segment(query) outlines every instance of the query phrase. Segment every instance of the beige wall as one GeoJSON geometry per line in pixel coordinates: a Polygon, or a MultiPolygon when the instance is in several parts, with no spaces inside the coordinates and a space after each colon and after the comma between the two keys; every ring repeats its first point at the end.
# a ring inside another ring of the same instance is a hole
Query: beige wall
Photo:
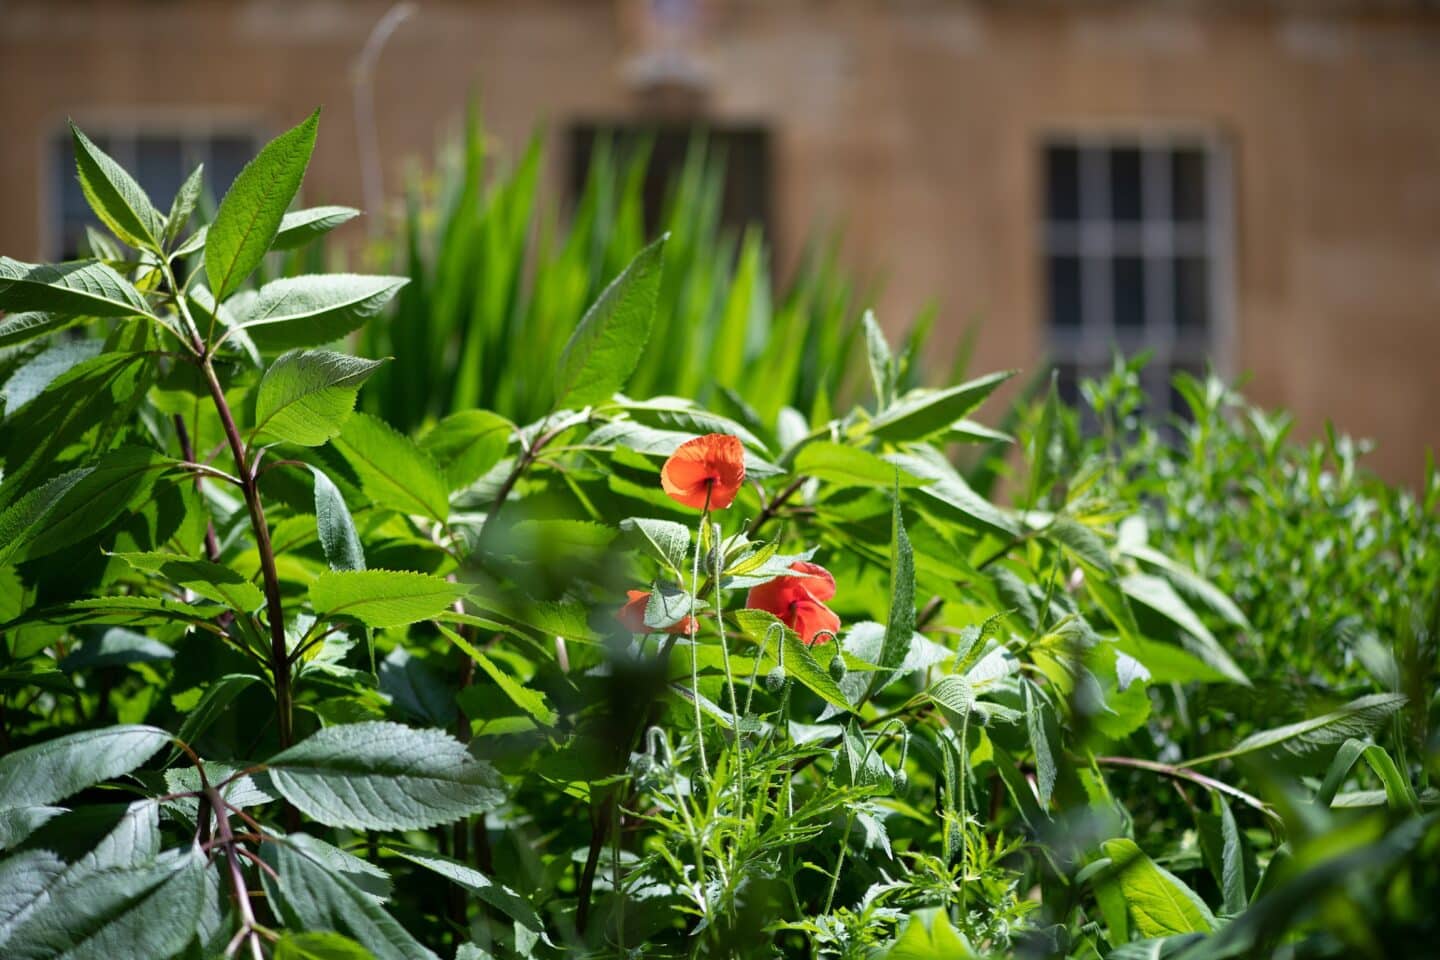
{"type": "MultiPolygon", "coordinates": [[[[710,77],[705,108],[713,116],[769,123],[774,133],[776,223],[782,257],[790,261],[810,225],[844,223],[851,262],[887,276],[880,315],[896,328],[932,298],[942,305],[942,336],[956,339],[972,317],[982,319],[978,366],[1034,366],[1043,348],[1037,142],[1045,132],[1096,127],[1202,129],[1224,136],[1234,157],[1234,315],[1226,366],[1252,375],[1251,396],[1296,411],[1303,433],[1313,435],[1325,418],[1382,443],[1372,462],[1394,480],[1419,481],[1425,448],[1440,442],[1440,33],[1440,18],[1417,2],[1100,2],[1096,0],[711,0],[699,53],[710,77]]],[[[317,103],[327,107],[306,194],[311,201],[362,203],[348,70],[385,3],[308,0],[52,2],[12,0],[0,12],[0,251],[22,257],[41,256],[43,143],[71,113],[82,122],[194,111],[252,121],[269,133],[295,122],[317,103]]],[[[537,124],[559,131],[572,117],[625,116],[644,107],[625,70],[636,38],[623,4],[604,0],[421,1],[418,15],[399,29],[379,61],[377,103],[389,183],[397,182],[405,158],[428,153],[442,128],[457,121],[471,87],[482,91],[488,125],[513,150],[537,124]]]]}

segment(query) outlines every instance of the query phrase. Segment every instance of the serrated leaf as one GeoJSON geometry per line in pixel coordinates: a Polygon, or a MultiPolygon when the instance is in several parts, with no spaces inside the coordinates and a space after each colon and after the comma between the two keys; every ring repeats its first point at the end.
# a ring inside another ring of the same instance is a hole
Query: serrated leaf
{"type": "MultiPolygon", "coordinates": [[[[796,474],[814,477],[838,487],[859,487],[872,488],[892,486],[896,481],[896,470],[894,466],[872,453],[854,446],[827,441],[816,441],[804,445],[795,456],[793,470],[796,474]]],[[[901,479],[908,487],[916,484],[908,475],[901,479]]]]}
{"type": "Polygon", "coordinates": [[[171,660],[175,655],[174,649],[146,635],[119,627],[113,627],[85,637],[78,646],[72,648],[57,665],[62,670],[68,672],[137,663],[156,663],[171,660]]]}
{"type": "Polygon", "coordinates": [[[548,704],[543,693],[525,687],[498,667],[482,652],[458,633],[440,624],[436,624],[437,629],[448,639],[474,660],[484,673],[493,680],[510,701],[542,726],[553,726],[558,717],[548,704]]]}
{"type": "Polygon", "coordinates": [[[347,274],[324,274],[283,278],[266,283],[257,293],[237,298],[231,305],[238,327],[246,333],[260,350],[267,352],[325,345],[357,329],[381,310],[408,281],[405,277],[347,274]]]}
{"type": "Polygon", "coordinates": [[[161,472],[171,463],[152,449],[125,446],[109,453],[90,465],[72,470],[45,482],[0,512],[0,565],[42,557],[103,531],[129,508],[147,498],[161,472]]]}
{"type": "Polygon", "coordinates": [[[1059,517],[1043,529],[1043,536],[1060,546],[1076,560],[1089,568],[1091,572],[1112,579],[1117,575],[1104,542],[1093,529],[1067,517],[1059,517]]]}
{"type": "Polygon", "coordinates": [[[432,618],[450,609],[454,602],[468,593],[464,586],[430,575],[416,572],[380,570],[333,570],[322,573],[309,587],[310,601],[318,616],[352,618],[372,627],[397,627],[432,618]]]}
{"type": "Polygon", "coordinates": [[[1210,631],[1167,581],[1147,574],[1132,574],[1119,580],[1120,589],[1126,597],[1147,607],[1173,623],[1182,630],[1182,641],[1187,650],[1234,682],[1247,686],[1251,683],[1210,631]]]}
{"type": "Polygon", "coordinates": [[[115,554],[136,570],[160,576],[205,598],[225,604],[242,613],[254,611],[265,603],[264,595],[250,580],[230,568],[205,560],[193,559],[173,554],[153,552],[125,552],[115,554]]]}
{"type": "Polygon", "coordinates": [[[0,809],[48,805],[72,795],[89,786],[128,773],[142,765],[170,741],[170,735],[165,730],[143,725],[121,725],[74,733],[10,752],[0,758],[0,809]]]}
{"type": "Polygon", "coordinates": [[[169,214],[166,218],[162,244],[168,250],[178,238],[189,220],[199,199],[203,183],[203,164],[199,164],[187,177],[173,198],[169,214]]]}
{"type": "MultiPolygon", "coordinates": [[[[18,845],[37,829],[56,816],[67,812],[66,808],[44,805],[35,805],[0,810],[0,850],[4,850],[18,845]]],[[[0,927],[5,923],[5,892],[8,888],[5,870],[5,863],[14,861],[0,862],[0,927]]]]}
{"type": "Polygon", "coordinates": [[[741,630],[758,644],[764,641],[768,633],[783,631],[783,659],[785,673],[841,712],[851,712],[853,708],[843,691],[827,670],[821,666],[796,634],[768,612],[743,608],[734,614],[741,630]]]}
{"type": "Polygon", "coordinates": [[[272,960],[374,960],[374,954],[349,938],[335,932],[318,932],[296,933],[286,932],[276,942],[272,960]]]}
{"type": "Polygon", "coordinates": [[[1014,370],[987,375],[944,390],[924,390],[914,391],[900,399],[869,423],[869,432],[875,437],[890,442],[917,441],[949,427],[975,409],[1001,384],[1012,377],[1014,370]]]}
{"type": "Polygon", "coordinates": [[[898,480],[895,480],[892,507],[892,536],[890,578],[891,599],[889,617],[879,654],[878,665],[884,669],[875,676],[870,688],[872,692],[880,689],[907,658],[915,631],[915,573],[913,552],[903,519],[898,480]]]}
{"type": "Polygon", "coordinates": [[[441,730],[419,730],[389,722],[367,722],[325,728],[272,758],[266,765],[272,783],[282,796],[308,816],[330,826],[379,830],[422,829],[494,808],[504,800],[503,784],[489,764],[471,757],[463,744],[441,730]]]}
{"type": "Polygon", "coordinates": [[[1180,934],[1209,932],[1215,928],[1215,920],[1208,907],[1191,889],[1177,878],[1154,863],[1132,840],[1115,839],[1103,842],[1102,851],[1111,859],[1113,872],[1110,881],[1119,885],[1137,930],[1143,937],[1162,937],[1180,934]]]}
{"type": "Polygon", "coordinates": [[[312,465],[317,532],[325,557],[332,570],[364,570],[366,566],[363,548],[351,514],[340,490],[320,468],[312,465]]]}
{"type": "Polygon", "coordinates": [[[276,439],[308,446],[319,446],[337,435],[352,412],[360,386],[384,363],[323,350],[289,351],[276,359],[265,372],[256,391],[255,433],[261,440],[276,439]]]}
{"type": "Polygon", "coordinates": [[[431,457],[412,441],[377,418],[362,412],[350,416],[332,443],[345,457],[359,476],[362,489],[377,505],[411,515],[421,515],[443,523],[449,513],[448,485],[442,473],[431,457]]]}
{"type": "Polygon", "coordinates": [[[210,288],[217,302],[222,302],[236,290],[259,264],[276,236],[285,211],[298,191],[314,147],[319,115],[318,109],[302,123],[273,140],[241,170],[226,193],[207,232],[205,266],[210,288]]]}
{"type": "Polygon", "coordinates": [[[531,903],[509,887],[494,881],[474,868],[426,850],[407,846],[393,845],[384,848],[385,852],[396,855],[446,878],[471,892],[527,929],[544,936],[544,926],[531,903]]]}
{"type": "MultiPolygon", "coordinates": [[[[191,746],[245,689],[260,681],[258,677],[246,674],[227,674],[217,679],[207,687],[200,699],[187,715],[176,735],[176,740],[191,746]]],[[[180,753],[178,745],[171,753],[172,761],[180,753]]]]}
{"type": "Polygon", "coordinates": [[[343,875],[333,871],[328,863],[311,850],[311,838],[299,835],[265,846],[265,852],[274,865],[276,876],[264,875],[264,883],[271,903],[289,927],[314,933],[327,932],[338,933],[354,939],[379,960],[439,960],[436,955],[421,945],[380,905],[343,875]]]}
{"type": "Polygon", "coordinates": [[[1036,760],[1036,784],[1041,807],[1048,807],[1054,790],[1057,773],[1055,758],[1051,748],[1046,719],[1047,703],[1034,689],[1031,683],[1026,682],[1021,684],[1025,709],[1026,727],[1036,760]]]}
{"type": "Polygon", "coordinates": [[[950,676],[941,678],[926,691],[927,695],[939,705],[958,717],[962,718],[968,715],[975,703],[975,695],[972,685],[963,677],[950,676]]]}
{"type": "Polygon", "coordinates": [[[1408,700],[1403,694],[1383,693],[1363,696],[1331,712],[1295,723],[1259,732],[1244,739],[1232,749],[1196,760],[1195,764],[1264,751],[1305,757],[1353,738],[1359,739],[1367,737],[1382,723],[1401,709],[1408,700]]]}
{"type": "Polygon", "coordinates": [[[875,394],[877,411],[883,412],[893,402],[894,382],[894,363],[890,348],[884,334],[871,310],[866,310],[862,317],[867,347],[867,355],[872,383],[875,394]]]}
{"type": "Polygon", "coordinates": [[[79,180],[83,194],[95,214],[112,232],[126,243],[138,249],[155,249],[163,232],[162,218],[143,189],[125,170],[86,136],[72,121],[70,125],[79,180]]]}
{"type": "Polygon", "coordinates": [[[503,456],[516,429],[513,423],[497,414],[482,410],[461,410],[442,419],[421,438],[420,444],[443,470],[450,489],[459,490],[472,484],[498,463],[503,456]]]}
{"type": "Polygon", "coordinates": [[[69,868],[0,943],[8,960],[114,960],[118,957],[169,957],[179,952],[194,936],[207,886],[207,860],[197,845],[183,851],[174,851],[154,861],[137,865],[81,872],[69,868]]]}
{"type": "Polygon", "coordinates": [[[162,598],[132,595],[91,598],[32,610],[2,626],[11,627],[25,623],[43,623],[61,625],[88,624],[104,624],[138,626],[158,625],[168,623],[195,623],[211,620],[224,611],[223,607],[216,605],[199,606],[162,598]]]}
{"type": "Polygon", "coordinates": [[[286,214],[282,217],[276,234],[269,248],[277,251],[290,250],[303,246],[360,215],[360,210],[345,206],[328,205],[301,209],[286,214]]]}
{"type": "Polygon", "coordinates": [[[0,347],[12,346],[42,337],[65,328],[76,321],[75,317],[62,314],[37,311],[29,311],[10,314],[0,319],[0,347]]]}
{"type": "Polygon", "coordinates": [[[679,522],[647,518],[632,517],[622,520],[619,526],[631,539],[654,557],[674,570],[684,571],[692,540],[689,527],[679,522]]]}
{"type": "Polygon", "coordinates": [[[83,260],[54,264],[35,265],[0,256],[0,309],[11,312],[40,311],[69,317],[82,316],[105,317],[153,317],[145,301],[132,284],[105,264],[92,260],[83,260]]]}
{"type": "Polygon", "coordinates": [[[660,284],[665,236],[641,251],[586,312],[561,353],[556,380],[556,408],[577,408],[607,400],[624,386],[640,362],[649,335],[660,284]]]}

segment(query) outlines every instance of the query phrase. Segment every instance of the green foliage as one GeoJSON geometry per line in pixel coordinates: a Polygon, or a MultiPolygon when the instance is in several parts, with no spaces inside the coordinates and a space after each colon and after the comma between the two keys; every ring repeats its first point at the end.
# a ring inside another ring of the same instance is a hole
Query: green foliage
{"type": "Polygon", "coordinates": [[[717,228],[718,169],[698,151],[670,198],[668,240],[645,246],[638,191],[644,163],[602,154],[566,232],[540,228],[533,201],[540,151],[486,186],[479,133],[433,227],[412,207],[404,276],[293,275],[264,258],[310,242],[355,215],[348,207],[288,211],[315,140],[314,115],[247,166],[209,224],[194,224],[201,176],[190,177],[162,215],[117,165],[75,130],[84,193],[116,240],[95,237],[96,260],[52,267],[0,262],[0,437],[0,952],[4,957],[548,958],[565,956],[927,958],[1003,955],[1083,958],[1394,955],[1433,939],[1440,878],[1436,647],[1440,629],[1434,474],[1418,497],[1365,477],[1347,440],[1301,449],[1216,382],[1179,381],[1194,416],[1166,433],[1141,417],[1133,365],[1086,389],[1088,412],[1021,400],[999,431],[973,420],[1008,373],[931,389],[918,377],[919,333],[898,351],[821,261],[772,304],[759,235],[731,238],[717,228]],[[352,338],[394,356],[386,365],[325,345],[352,338]],[[707,461],[669,460],[697,434],[713,434],[707,461]],[[851,360],[863,337],[870,391],[857,390],[851,360]],[[701,486],[705,505],[666,491],[701,486]]]}

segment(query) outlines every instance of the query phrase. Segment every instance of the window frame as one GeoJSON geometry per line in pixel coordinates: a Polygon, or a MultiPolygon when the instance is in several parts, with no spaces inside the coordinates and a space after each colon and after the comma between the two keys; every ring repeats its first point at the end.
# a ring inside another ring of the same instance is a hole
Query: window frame
{"type": "MultiPolygon", "coordinates": [[[[224,137],[249,138],[256,152],[266,143],[270,129],[253,110],[226,108],[196,108],[117,110],[80,110],[73,115],[74,121],[91,139],[105,138],[134,142],[143,137],[170,137],[181,141],[183,153],[190,153],[198,143],[208,156],[207,140],[224,137]]],[[[39,220],[36,233],[40,258],[53,261],[62,256],[64,201],[67,177],[73,179],[74,171],[58,171],[55,152],[69,135],[69,121],[63,117],[42,128],[47,132],[37,142],[40,196],[36,206],[39,220]]],[[[151,196],[151,200],[162,214],[167,212],[172,198],[151,196]]],[[[122,156],[115,159],[133,173],[132,157],[122,156]]],[[[193,170],[182,166],[182,177],[193,170]]]]}
{"type": "MultiPolygon", "coordinates": [[[[1033,225],[1037,232],[1040,327],[1050,366],[1072,365],[1080,378],[1108,369],[1117,347],[1127,356],[1146,349],[1153,352],[1149,368],[1170,371],[1197,364],[1207,364],[1223,377],[1232,376],[1236,326],[1234,201],[1235,189],[1233,148],[1228,138],[1208,127],[1138,122],[1047,127],[1037,139],[1037,206],[1033,225]],[[1199,150],[1206,157],[1204,191],[1206,218],[1202,225],[1178,221],[1171,208],[1164,219],[1147,219],[1142,212],[1171,191],[1169,158],[1186,149],[1199,150]],[[1203,255],[1207,263],[1207,328],[1185,337],[1174,314],[1174,275],[1151,280],[1149,265],[1169,263],[1188,252],[1203,255]],[[1143,325],[1131,331],[1117,328],[1113,284],[1114,263],[1124,256],[1138,256],[1147,263],[1143,325]],[[1141,150],[1142,219],[1132,222],[1116,220],[1111,203],[1110,155],[1125,148],[1141,150]],[[1049,203],[1051,149],[1072,148],[1078,153],[1078,217],[1071,223],[1051,221],[1049,203]],[[1078,258],[1080,273],[1080,324],[1070,331],[1053,323],[1051,271],[1053,259],[1067,256],[1078,258]],[[1165,158],[1157,164],[1146,155],[1154,152],[1165,158]]],[[[1158,384],[1146,379],[1146,391],[1153,397],[1158,384]]]]}

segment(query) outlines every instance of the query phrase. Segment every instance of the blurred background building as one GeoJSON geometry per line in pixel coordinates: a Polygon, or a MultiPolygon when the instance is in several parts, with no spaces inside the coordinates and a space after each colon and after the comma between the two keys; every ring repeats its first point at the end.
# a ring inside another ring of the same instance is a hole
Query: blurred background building
{"type": "Polygon", "coordinates": [[[1057,363],[1065,380],[1106,367],[1114,347],[1153,350],[1149,387],[1163,403],[1170,371],[1214,365],[1226,375],[1247,375],[1253,399],[1292,410],[1310,436],[1326,421],[1381,443],[1371,462],[1391,479],[1418,482],[1426,450],[1440,441],[1440,3],[1418,0],[425,0],[408,9],[357,0],[0,0],[0,252],[30,260],[76,254],[88,214],[71,169],[64,119],[71,115],[164,203],[196,160],[223,187],[261,142],[323,103],[322,133],[306,185],[306,201],[370,207],[402,186],[407,160],[428,156],[477,91],[500,153],[515,156],[537,128],[550,140],[547,191],[561,207],[577,187],[597,137],[648,130],[655,134],[654,186],[683,156],[691,130],[703,126],[730,161],[725,217],[764,223],[783,273],[815,228],[843,228],[845,262],[883,277],[879,316],[897,330],[930,301],[940,305],[939,347],[978,327],[974,369],[1057,363]]]}

